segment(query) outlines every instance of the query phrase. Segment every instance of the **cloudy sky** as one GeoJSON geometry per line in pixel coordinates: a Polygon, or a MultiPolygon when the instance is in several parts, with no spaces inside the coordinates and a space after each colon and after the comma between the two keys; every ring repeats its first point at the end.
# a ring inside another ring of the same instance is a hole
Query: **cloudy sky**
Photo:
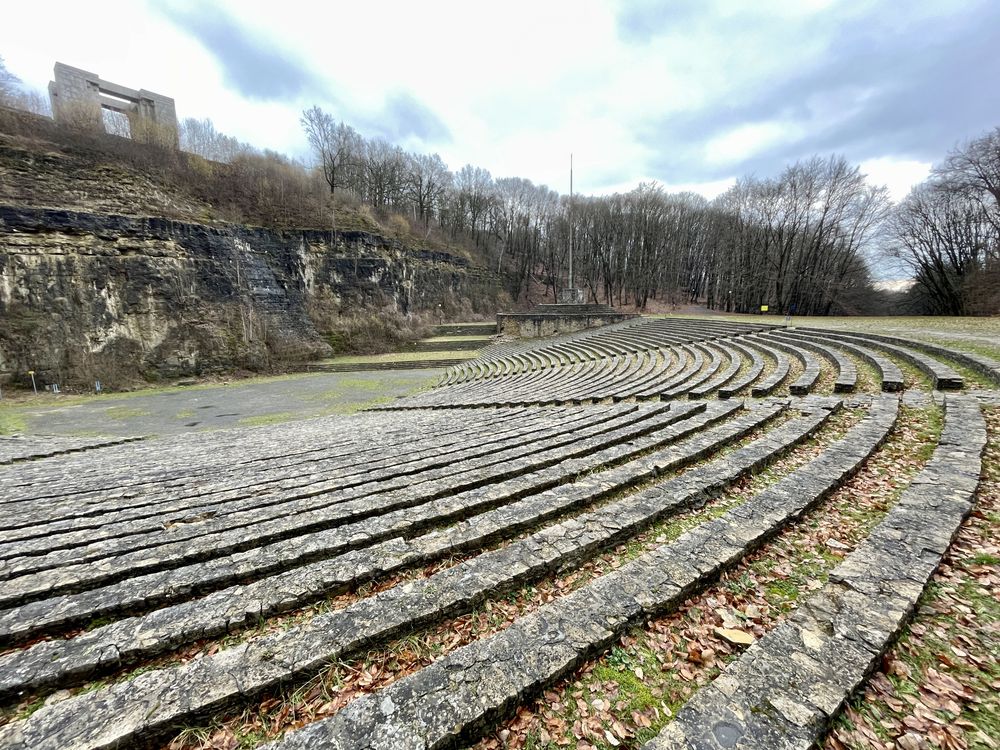
{"type": "Polygon", "coordinates": [[[642,180],[658,180],[671,189],[691,189],[712,197],[744,174],[770,175],[797,159],[814,154],[842,153],[900,198],[955,144],[1000,123],[1000,2],[996,0],[756,0],[604,0],[472,2],[344,2],[228,0],[218,2],[66,2],[4,3],[0,55],[26,84],[44,89],[56,60],[92,71],[109,80],[175,97],[179,117],[211,118],[220,130],[256,145],[304,157],[308,154],[298,120],[302,109],[317,103],[368,136],[382,135],[414,151],[439,152],[453,170],[471,162],[499,176],[519,176],[567,192],[568,153],[575,152],[576,190],[590,194],[630,189],[642,180]]]}

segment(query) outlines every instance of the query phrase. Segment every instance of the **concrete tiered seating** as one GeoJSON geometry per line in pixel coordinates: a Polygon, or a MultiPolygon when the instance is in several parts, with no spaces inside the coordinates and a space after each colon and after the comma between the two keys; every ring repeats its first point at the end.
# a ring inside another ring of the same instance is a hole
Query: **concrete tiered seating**
{"type": "Polygon", "coordinates": [[[898,482],[897,500],[831,571],[806,583],[800,601],[741,655],[735,650],[719,678],[696,691],[646,747],[717,747],[720,736],[749,748],[812,746],[906,622],[962,519],[971,510],[988,437],[978,398],[992,398],[990,362],[980,356],[973,395],[929,392],[964,385],[954,366],[972,367],[960,351],[873,335],[670,318],[641,319],[546,340],[502,343],[451,369],[433,389],[360,414],[157,441],[0,442],[13,462],[0,466],[0,696],[4,706],[0,747],[39,750],[166,746],[199,734],[198,723],[228,721],[314,689],[341,690],[329,665],[371,665],[434,632],[458,635],[454,623],[484,617],[504,598],[524,605],[483,636],[463,634],[389,678],[353,685],[335,708],[275,720],[267,748],[403,748],[475,743],[504,715],[583,665],[662,612],[685,608],[735,566],[785,560],[771,541],[814,513],[888,440],[909,439],[914,405],[944,414],[944,430],[929,461],[912,469],[913,481],[882,474],[878,482],[898,482]],[[859,388],[858,361],[876,367],[885,393],[835,394],[859,388]],[[914,380],[901,410],[902,361],[928,374],[914,380]]]}

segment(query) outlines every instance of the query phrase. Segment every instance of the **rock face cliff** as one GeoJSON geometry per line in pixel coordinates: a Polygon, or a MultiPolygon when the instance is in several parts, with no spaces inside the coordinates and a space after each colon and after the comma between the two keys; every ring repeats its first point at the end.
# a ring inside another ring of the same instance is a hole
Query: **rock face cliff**
{"type": "Polygon", "coordinates": [[[43,382],[84,383],[99,379],[110,385],[140,375],[170,377],[243,367],[260,367],[319,357],[330,353],[314,322],[332,311],[391,309],[406,313],[448,308],[461,303],[477,312],[492,312],[501,285],[495,275],[447,253],[403,247],[400,243],[370,233],[278,230],[19,206],[0,206],[0,380],[23,380],[29,369],[43,382]]]}
{"type": "Polygon", "coordinates": [[[331,353],[322,333],[336,317],[431,311],[449,316],[494,312],[504,284],[491,273],[454,254],[430,249],[415,236],[406,235],[406,244],[377,234],[379,224],[370,216],[338,217],[339,233],[301,228],[320,218],[282,178],[282,171],[268,172],[266,159],[236,167],[207,161],[173,150],[158,150],[123,139],[66,132],[48,119],[0,107],[0,381],[26,381],[30,369],[42,383],[119,385],[140,377],[170,377],[241,368],[274,369],[331,353]]]}

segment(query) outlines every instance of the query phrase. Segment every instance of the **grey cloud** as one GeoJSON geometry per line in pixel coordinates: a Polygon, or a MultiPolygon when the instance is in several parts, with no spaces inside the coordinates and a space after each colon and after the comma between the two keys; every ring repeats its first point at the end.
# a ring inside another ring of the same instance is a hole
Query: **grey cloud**
{"type": "Polygon", "coordinates": [[[396,92],[387,97],[381,111],[377,116],[367,118],[359,123],[359,127],[364,131],[380,136],[397,143],[413,136],[426,143],[444,143],[451,140],[452,134],[446,125],[431,109],[407,92],[396,92]]]}
{"type": "MultiPolygon", "coordinates": [[[[715,102],[695,112],[648,124],[639,134],[640,140],[661,152],[650,171],[667,182],[706,181],[746,173],[773,174],[789,162],[818,153],[840,152],[855,161],[884,156],[939,161],[951,146],[1000,122],[1000,101],[995,92],[1000,70],[1000,4],[971,2],[963,13],[955,13],[948,21],[910,23],[899,6],[865,13],[851,22],[838,24],[835,6],[814,30],[827,37],[826,51],[818,63],[801,69],[797,60],[788,60],[789,73],[777,80],[760,83],[726,101],[715,102]],[[805,124],[805,134],[727,164],[703,165],[701,146],[710,139],[742,125],[771,120],[788,120],[805,124]],[[825,123],[812,111],[811,102],[839,102],[852,114],[842,118],[838,112],[825,123]]],[[[626,21],[624,33],[638,22],[626,21]]],[[[777,46],[770,53],[781,55],[777,46]]]]}
{"type": "Polygon", "coordinates": [[[160,10],[174,24],[198,40],[218,61],[222,68],[226,82],[242,95],[252,99],[265,100],[291,101],[310,93],[325,93],[322,83],[305,64],[291,56],[268,40],[258,37],[241,25],[238,20],[218,8],[203,5],[186,7],[168,6],[160,10]]]}
{"type": "Polygon", "coordinates": [[[633,43],[646,43],[657,37],[682,28],[690,28],[698,23],[700,18],[714,15],[707,0],[632,0],[624,4],[617,18],[618,34],[623,40],[633,43]]]}
{"type": "Polygon", "coordinates": [[[381,111],[375,116],[365,115],[341,101],[304,63],[279,48],[270,40],[257,36],[241,25],[237,19],[219,9],[206,6],[169,6],[160,10],[174,24],[195,38],[219,61],[227,84],[246,97],[260,100],[295,101],[311,96],[323,107],[332,108],[336,116],[368,134],[377,135],[396,142],[413,137],[429,143],[440,143],[451,140],[450,130],[435,113],[408,92],[398,92],[387,96],[381,111]]]}

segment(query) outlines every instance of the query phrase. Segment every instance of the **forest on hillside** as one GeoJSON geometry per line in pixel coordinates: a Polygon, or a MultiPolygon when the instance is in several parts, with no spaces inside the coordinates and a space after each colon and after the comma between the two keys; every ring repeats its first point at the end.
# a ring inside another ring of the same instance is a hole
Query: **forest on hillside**
{"type": "MultiPolygon", "coordinates": [[[[643,310],[653,301],[669,304],[699,304],[725,312],[754,312],[767,304],[772,312],[819,315],[894,312],[960,315],[1000,313],[1000,127],[955,147],[903,201],[894,205],[884,187],[870,184],[858,166],[837,155],[816,156],[788,165],[777,176],[745,176],[713,201],[692,193],[670,193],[657,183],[644,183],[623,194],[571,197],[522,177],[497,177],[471,164],[452,171],[437,154],[410,153],[383,138],[368,138],[317,106],[302,112],[302,126],[315,156],[309,166],[272,151],[261,151],[217,130],[209,119],[181,121],[179,147],[194,158],[179,158],[147,133],[144,149],[120,148],[121,155],[158,166],[217,206],[227,207],[234,220],[343,229],[345,217],[369,216],[376,225],[404,228],[422,241],[466,248],[474,259],[504,273],[511,298],[523,301],[553,300],[566,283],[571,240],[574,249],[575,281],[595,301],[643,310]],[[915,280],[910,292],[891,301],[873,288],[873,268],[891,262],[915,280]]],[[[40,97],[26,96],[0,62],[0,105],[44,111],[40,97]]],[[[106,131],[128,137],[128,123],[108,112],[106,131]]]]}

